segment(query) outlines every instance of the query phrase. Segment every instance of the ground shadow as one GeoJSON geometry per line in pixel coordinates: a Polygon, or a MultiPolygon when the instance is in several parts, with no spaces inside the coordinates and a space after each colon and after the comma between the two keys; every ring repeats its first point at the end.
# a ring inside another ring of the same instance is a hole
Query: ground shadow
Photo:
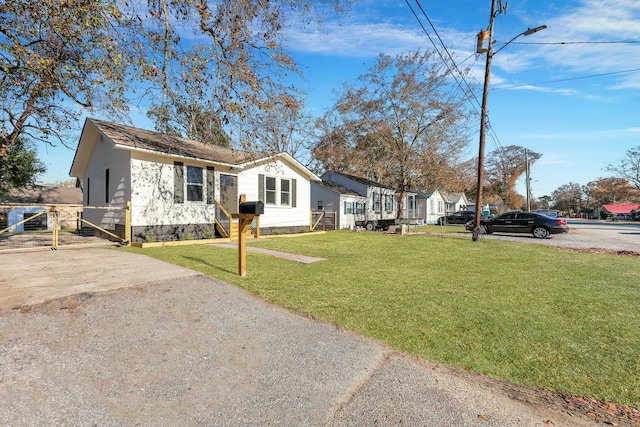
{"type": "Polygon", "coordinates": [[[236,274],[239,272],[235,271],[232,271],[222,268],[219,266],[212,264],[209,262],[202,260],[204,259],[188,256],[182,256],[182,258],[191,261],[195,263],[201,264],[216,270],[227,273],[232,274],[236,274]]]}

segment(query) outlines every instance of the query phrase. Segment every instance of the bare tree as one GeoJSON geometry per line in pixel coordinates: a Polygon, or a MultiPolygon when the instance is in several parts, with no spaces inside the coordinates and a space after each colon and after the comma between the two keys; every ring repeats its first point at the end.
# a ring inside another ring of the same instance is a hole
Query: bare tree
{"type": "MultiPolygon", "coordinates": [[[[201,138],[214,142],[224,142],[220,128],[231,130],[248,116],[272,111],[280,106],[298,104],[298,93],[284,84],[286,78],[299,70],[282,43],[282,31],[291,20],[310,24],[321,20],[329,10],[341,10],[350,4],[350,0],[224,0],[213,2],[202,0],[123,2],[118,0],[74,1],[42,0],[0,0],[0,88],[1,110],[0,155],[6,155],[6,150],[22,136],[38,142],[67,144],[68,135],[64,132],[74,127],[81,111],[90,111],[125,119],[130,101],[126,95],[137,97],[139,102],[151,103],[151,114],[160,130],[201,138]]],[[[239,140],[252,143],[259,138],[259,130],[244,126],[243,133],[234,135],[239,140]]]]}
{"type": "Polygon", "coordinates": [[[625,157],[617,164],[609,164],[606,166],[606,170],[616,173],[629,182],[635,189],[640,190],[640,146],[630,149],[625,152],[625,157]]]}
{"type": "MultiPolygon", "coordinates": [[[[393,57],[381,54],[375,64],[363,75],[358,78],[359,85],[345,84],[334,107],[319,121],[320,135],[313,151],[315,157],[323,168],[358,174],[397,188],[402,202],[407,189],[445,183],[455,172],[467,147],[465,97],[452,82],[448,67],[427,51],[393,57]]],[[[402,204],[397,215],[402,216],[402,204]]]]}
{"type": "MultiPolygon", "coordinates": [[[[147,74],[152,83],[148,92],[152,97],[152,114],[158,130],[172,132],[179,130],[185,133],[194,128],[193,116],[181,112],[196,110],[207,111],[212,117],[212,124],[220,124],[243,149],[265,151],[273,149],[274,133],[284,134],[291,133],[289,128],[274,130],[264,126],[265,122],[274,123],[275,117],[280,116],[280,120],[298,118],[301,107],[300,93],[289,85],[287,79],[290,75],[298,73],[298,69],[282,42],[283,29],[290,20],[305,24],[319,23],[330,9],[340,12],[350,5],[351,0],[278,0],[274,1],[232,0],[209,2],[202,0],[189,0],[177,2],[166,0],[148,0],[149,8],[143,17],[146,23],[144,36],[149,42],[142,53],[146,58],[147,74]]],[[[278,125],[292,126],[281,121],[278,125]]],[[[283,142],[281,137],[276,149],[283,142]]]]}
{"type": "Polygon", "coordinates": [[[542,155],[529,150],[523,147],[512,145],[511,146],[503,147],[493,151],[487,157],[486,165],[487,183],[487,193],[498,196],[506,208],[520,208],[522,196],[517,194],[515,191],[517,180],[525,173],[527,165],[527,160],[532,163],[538,160],[542,155]]]}

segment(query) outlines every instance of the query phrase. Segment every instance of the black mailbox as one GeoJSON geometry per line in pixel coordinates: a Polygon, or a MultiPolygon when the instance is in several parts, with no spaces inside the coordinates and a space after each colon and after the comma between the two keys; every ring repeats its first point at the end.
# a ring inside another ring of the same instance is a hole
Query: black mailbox
{"type": "Polygon", "coordinates": [[[264,203],[261,201],[252,201],[250,202],[243,202],[239,203],[239,214],[247,214],[260,215],[264,214],[264,203]]]}

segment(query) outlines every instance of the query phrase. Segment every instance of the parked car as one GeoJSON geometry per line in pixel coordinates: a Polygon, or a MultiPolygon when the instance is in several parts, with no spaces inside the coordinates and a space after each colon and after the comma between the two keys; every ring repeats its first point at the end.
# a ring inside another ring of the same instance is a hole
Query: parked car
{"type": "Polygon", "coordinates": [[[474,211],[457,211],[457,212],[444,216],[437,218],[437,224],[440,225],[459,224],[463,225],[470,221],[474,219],[474,211]]]}
{"type": "Polygon", "coordinates": [[[611,220],[614,221],[629,221],[633,220],[633,217],[631,213],[627,214],[616,214],[612,216],[611,220]]]}
{"type": "Polygon", "coordinates": [[[559,216],[559,215],[558,211],[542,210],[538,210],[535,212],[553,218],[558,218],[559,216]]]}
{"type": "MultiPolygon", "coordinates": [[[[539,213],[515,211],[506,213],[492,218],[482,218],[480,222],[480,231],[489,234],[496,232],[509,233],[531,233],[534,237],[543,239],[552,234],[568,233],[569,228],[565,220],[558,218],[552,218],[539,213]]],[[[469,221],[466,225],[467,230],[472,231],[474,227],[473,221],[469,221]]]]}

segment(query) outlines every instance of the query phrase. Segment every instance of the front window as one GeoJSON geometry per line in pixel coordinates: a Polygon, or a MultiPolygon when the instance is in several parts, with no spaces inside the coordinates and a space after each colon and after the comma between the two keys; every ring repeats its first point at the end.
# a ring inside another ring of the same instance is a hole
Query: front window
{"type": "Polygon", "coordinates": [[[276,178],[272,177],[265,177],[265,201],[267,205],[276,205],[276,178]]]}
{"type": "Polygon", "coordinates": [[[354,203],[345,201],[344,204],[344,214],[352,214],[353,212],[353,204],[354,203]]]}
{"type": "Polygon", "coordinates": [[[394,199],[392,195],[385,195],[385,210],[388,211],[393,211],[393,203],[394,199]]]}
{"type": "Polygon", "coordinates": [[[280,191],[281,197],[280,204],[286,206],[290,205],[290,180],[286,179],[282,179],[281,182],[281,186],[280,191]]]}
{"type": "Polygon", "coordinates": [[[203,201],[203,170],[201,167],[187,166],[187,201],[203,201]]]}
{"type": "Polygon", "coordinates": [[[322,200],[318,200],[317,206],[317,210],[322,211],[323,209],[323,202],[322,200]]]}
{"type": "Polygon", "coordinates": [[[380,211],[381,209],[381,195],[378,193],[373,193],[373,207],[374,211],[380,211]]]}

